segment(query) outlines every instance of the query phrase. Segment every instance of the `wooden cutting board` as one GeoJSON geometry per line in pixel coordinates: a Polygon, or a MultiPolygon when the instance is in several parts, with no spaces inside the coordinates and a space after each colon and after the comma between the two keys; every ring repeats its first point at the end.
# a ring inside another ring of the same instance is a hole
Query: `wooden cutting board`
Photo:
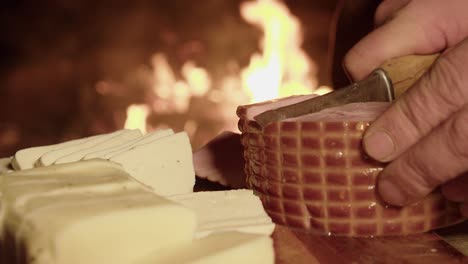
{"type": "Polygon", "coordinates": [[[468,223],[465,222],[457,226],[441,230],[436,232],[400,237],[360,238],[336,237],[311,235],[297,231],[293,231],[283,226],[277,226],[273,235],[275,250],[277,264],[284,264],[288,263],[301,264],[309,264],[318,263],[322,264],[337,263],[416,263],[426,264],[453,263],[468,263],[468,258],[462,252],[468,243],[468,223]]]}

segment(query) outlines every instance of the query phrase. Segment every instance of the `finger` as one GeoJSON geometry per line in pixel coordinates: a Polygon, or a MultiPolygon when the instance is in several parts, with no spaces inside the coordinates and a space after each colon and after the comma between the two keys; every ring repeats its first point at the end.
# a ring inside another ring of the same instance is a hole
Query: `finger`
{"type": "Polygon", "coordinates": [[[409,18],[403,19],[394,19],[380,27],[364,38],[347,53],[344,59],[344,65],[349,75],[355,80],[360,80],[364,78],[388,59],[411,54],[427,54],[439,52],[446,46],[445,41],[443,36],[433,28],[427,29],[416,20],[409,18]]]}
{"type": "Polygon", "coordinates": [[[468,201],[468,191],[467,193],[468,187],[468,173],[464,173],[466,174],[459,176],[443,185],[441,189],[443,195],[449,200],[456,202],[461,202],[468,201]]]}
{"type": "Polygon", "coordinates": [[[393,19],[379,27],[365,37],[352,48],[346,55],[344,59],[344,65],[349,75],[355,80],[360,80],[364,78],[388,59],[411,54],[429,54],[438,52],[444,49],[447,45],[445,33],[438,24],[433,21],[432,13],[415,15],[411,3],[399,11],[398,19],[393,19]]]}
{"type": "Polygon", "coordinates": [[[411,0],[385,0],[380,4],[375,13],[374,20],[374,22],[376,26],[380,26],[383,24],[392,17],[400,10],[408,4],[411,0]]]}
{"type": "Polygon", "coordinates": [[[468,40],[465,40],[459,45],[439,58],[430,70],[410,89],[383,114],[374,122],[366,132],[363,141],[364,147],[368,155],[379,161],[387,162],[392,160],[404,152],[417,141],[442,122],[450,115],[455,112],[468,102],[468,90],[466,86],[468,83],[468,76],[465,72],[468,66],[468,40]]]}
{"type": "Polygon", "coordinates": [[[468,170],[468,104],[445,122],[434,130],[406,152],[391,163],[383,170],[379,176],[378,189],[380,194],[384,200],[393,205],[405,205],[421,199],[429,193],[436,187],[452,179],[468,170]]]}

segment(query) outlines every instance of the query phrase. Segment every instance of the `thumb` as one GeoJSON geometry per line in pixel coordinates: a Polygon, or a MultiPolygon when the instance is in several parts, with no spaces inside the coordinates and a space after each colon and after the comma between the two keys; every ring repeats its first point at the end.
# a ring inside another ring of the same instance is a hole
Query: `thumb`
{"type": "Polygon", "coordinates": [[[466,86],[468,79],[466,74],[468,58],[468,39],[439,58],[430,71],[370,126],[364,137],[364,147],[369,155],[380,161],[392,161],[382,172],[379,177],[379,191],[383,199],[392,204],[403,205],[423,197],[439,185],[452,179],[464,172],[468,169],[468,90],[466,86]]]}
{"type": "Polygon", "coordinates": [[[468,38],[446,53],[440,56],[431,69],[410,89],[405,93],[383,114],[370,126],[364,137],[364,146],[368,154],[375,159],[384,162],[391,161],[404,152],[415,143],[468,102],[468,90],[466,86],[468,82],[468,76],[465,72],[468,66],[468,38]]]}

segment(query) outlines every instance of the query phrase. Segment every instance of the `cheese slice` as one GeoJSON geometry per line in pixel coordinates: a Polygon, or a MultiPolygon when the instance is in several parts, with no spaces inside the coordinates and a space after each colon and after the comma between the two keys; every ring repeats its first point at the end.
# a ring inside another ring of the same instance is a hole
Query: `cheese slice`
{"type": "Polygon", "coordinates": [[[54,163],[58,159],[64,156],[72,153],[86,148],[91,147],[117,135],[124,132],[126,130],[121,130],[106,134],[100,135],[89,140],[84,141],[77,144],[66,145],[58,148],[55,148],[43,154],[35,164],[34,166],[39,167],[44,166],[48,166],[54,163]]]}
{"type": "Polygon", "coordinates": [[[233,232],[215,234],[205,238],[200,239],[187,243],[158,250],[136,263],[141,264],[196,264],[235,264],[244,263],[267,264],[273,264],[275,259],[274,253],[273,242],[271,237],[264,235],[249,234],[233,232]]]}
{"type": "Polygon", "coordinates": [[[31,197],[36,197],[39,195],[58,195],[72,193],[89,192],[97,192],[101,193],[114,192],[122,190],[149,190],[149,189],[129,176],[119,164],[102,160],[97,159],[90,160],[30,169],[28,170],[17,171],[0,176],[1,181],[0,190],[5,199],[13,200],[17,203],[23,200],[26,202],[31,197]]]}
{"type": "Polygon", "coordinates": [[[119,134],[90,147],[76,151],[67,155],[63,156],[55,161],[54,164],[60,164],[72,162],[81,160],[85,155],[97,151],[109,148],[110,147],[119,146],[129,141],[142,137],[142,132],[138,129],[134,129],[132,130],[126,130],[119,134]]]}
{"type": "Polygon", "coordinates": [[[75,146],[95,139],[102,136],[100,135],[96,135],[89,137],[78,139],[68,141],[52,145],[33,147],[20,150],[16,152],[12,161],[12,167],[16,170],[20,170],[33,168],[38,159],[43,155],[48,152],[56,150],[62,148],[66,148],[71,146],[75,146]]]}
{"type": "Polygon", "coordinates": [[[147,134],[143,136],[129,141],[123,144],[98,151],[93,152],[88,154],[83,157],[83,160],[86,160],[96,158],[108,159],[131,148],[144,144],[146,144],[150,142],[166,136],[173,135],[174,133],[172,129],[163,129],[161,130],[157,130],[153,132],[147,134]]]}
{"type": "Polygon", "coordinates": [[[137,142],[136,142],[128,148],[124,148],[111,152],[107,154],[100,158],[108,159],[112,159],[111,158],[120,154],[130,149],[132,149],[140,146],[145,145],[165,137],[169,136],[174,135],[174,131],[171,129],[164,129],[166,130],[159,131],[153,134],[151,134],[141,139],[137,142]]]}
{"type": "Polygon", "coordinates": [[[63,193],[95,192],[104,193],[114,192],[122,190],[135,190],[148,189],[143,185],[127,175],[119,164],[101,160],[90,160],[86,161],[30,169],[20,171],[16,171],[6,174],[0,174],[0,231],[3,226],[3,217],[5,213],[4,199],[15,201],[15,207],[18,211],[31,197],[59,195],[63,193]]]}
{"type": "Polygon", "coordinates": [[[192,151],[189,139],[185,132],[181,132],[174,135],[161,138],[152,142],[135,147],[113,157],[109,160],[121,164],[125,171],[137,180],[150,187],[157,193],[164,196],[187,193],[192,192],[195,181],[195,175],[192,158],[192,151]]]}
{"type": "MultiPolygon", "coordinates": [[[[76,162],[72,170],[65,168],[73,163],[51,166],[60,167],[58,175],[36,173],[10,174],[1,176],[2,203],[5,207],[4,242],[9,249],[19,246],[16,250],[10,250],[3,256],[7,263],[24,263],[49,264],[108,263],[121,264],[132,263],[148,255],[159,247],[191,241],[196,224],[195,215],[191,210],[146,190],[142,189],[140,184],[119,169],[118,165],[104,166],[103,170],[90,171],[91,166],[97,168],[107,162],[93,160],[76,162]],[[87,162],[89,166],[81,171],[80,166],[87,162]]],[[[48,172],[43,167],[41,173],[48,172]]]]}
{"type": "Polygon", "coordinates": [[[231,231],[235,231],[248,233],[270,235],[273,233],[275,226],[271,219],[265,211],[259,198],[253,194],[253,190],[240,189],[240,190],[197,192],[186,194],[166,197],[189,208],[197,214],[198,224],[195,236],[198,238],[205,237],[213,233],[231,231]]]}

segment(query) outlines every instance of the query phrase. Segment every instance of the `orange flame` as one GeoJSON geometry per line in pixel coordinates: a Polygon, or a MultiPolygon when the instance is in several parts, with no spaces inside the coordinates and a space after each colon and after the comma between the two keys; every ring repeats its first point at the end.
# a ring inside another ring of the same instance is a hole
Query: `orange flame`
{"type": "Polygon", "coordinates": [[[145,135],[147,131],[146,126],[146,119],[149,113],[149,108],[145,105],[130,105],[127,109],[127,118],[124,125],[124,128],[129,129],[140,129],[140,131],[145,135]]]}
{"type": "Polygon", "coordinates": [[[301,48],[302,42],[302,32],[299,20],[291,14],[285,4],[280,1],[272,0],[259,0],[252,2],[246,2],[241,5],[241,14],[245,20],[261,28],[264,34],[261,44],[262,54],[254,54],[251,59],[250,64],[243,72],[242,76],[244,88],[250,96],[251,103],[285,96],[307,94],[311,93],[317,87],[316,74],[316,66],[301,48]]]}
{"type": "MultiPolygon", "coordinates": [[[[220,81],[218,89],[211,89],[212,81],[209,72],[189,61],[184,64],[181,70],[182,79],[179,80],[163,54],[155,54],[152,58],[153,71],[147,74],[151,76],[153,92],[158,99],[154,101],[151,110],[156,113],[165,113],[170,112],[187,113],[191,96],[207,97],[210,101],[221,104],[221,109],[217,109],[216,114],[225,121],[225,129],[237,130],[235,111],[238,105],[252,103],[287,96],[315,93],[323,94],[332,90],[328,87],[317,87],[316,73],[317,69],[315,64],[302,49],[302,32],[300,21],[292,14],[281,0],[258,0],[241,3],[240,10],[242,17],[248,22],[260,28],[264,34],[260,44],[260,53],[253,54],[249,64],[246,68],[241,70],[240,76],[235,74],[228,75],[220,81]]],[[[126,125],[130,127],[146,128],[145,122],[149,109],[139,106],[131,105],[128,110],[126,125]]],[[[198,128],[194,120],[188,120],[184,128],[191,134],[198,128]]]]}

